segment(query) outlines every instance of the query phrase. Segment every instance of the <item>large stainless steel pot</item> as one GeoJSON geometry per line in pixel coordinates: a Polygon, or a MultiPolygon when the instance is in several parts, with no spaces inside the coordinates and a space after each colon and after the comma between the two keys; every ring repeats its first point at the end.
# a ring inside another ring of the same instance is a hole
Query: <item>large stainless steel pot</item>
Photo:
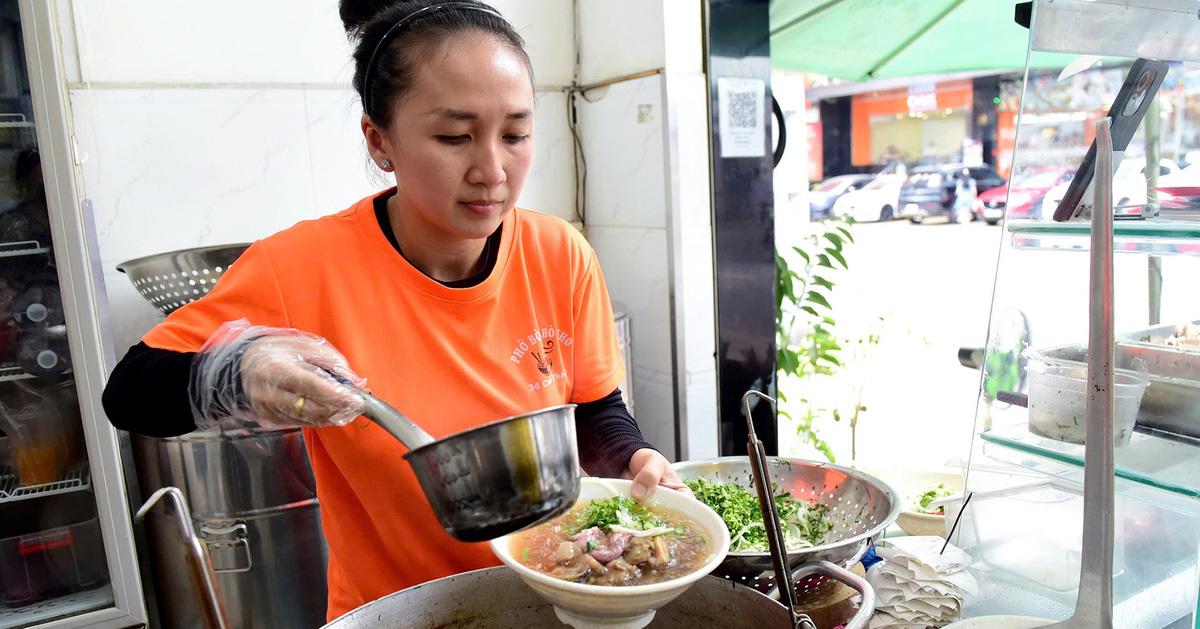
{"type": "Polygon", "coordinates": [[[567,511],[575,502],[580,488],[580,472],[572,403],[507,418],[436,440],[395,408],[339,377],[334,375],[345,386],[358,394],[364,401],[364,415],[379,425],[409,448],[404,457],[412,467],[440,523],[450,535],[462,541],[473,542],[490,540],[547,520],[567,511]]]}
{"type": "MultiPolygon", "coordinates": [[[[374,601],[348,613],[326,625],[324,629],[473,629],[485,627],[489,629],[567,629],[556,617],[552,606],[522,582],[513,571],[504,566],[460,574],[419,585],[374,601]]],[[[699,581],[671,603],[658,610],[648,629],[688,627],[720,627],[724,629],[763,629],[789,626],[788,611],[780,604],[755,590],[709,575],[699,581]]]]}

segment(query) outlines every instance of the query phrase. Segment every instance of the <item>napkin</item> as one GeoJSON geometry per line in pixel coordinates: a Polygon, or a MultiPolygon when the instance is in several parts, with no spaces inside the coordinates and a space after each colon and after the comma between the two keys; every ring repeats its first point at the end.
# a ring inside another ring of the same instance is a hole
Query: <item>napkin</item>
{"type": "Polygon", "coordinates": [[[943,538],[931,536],[914,536],[888,539],[889,547],[876,547],[875,553],[882,561],[868,569],[867,580],[875,588],[877,601],[876,612],[869,625],[869,629],[924,629],[940,627],[960,619],[964,598],[978,593],[978,584],[967,570],[972,558],[965,552],[947,543],[943,538]]]}

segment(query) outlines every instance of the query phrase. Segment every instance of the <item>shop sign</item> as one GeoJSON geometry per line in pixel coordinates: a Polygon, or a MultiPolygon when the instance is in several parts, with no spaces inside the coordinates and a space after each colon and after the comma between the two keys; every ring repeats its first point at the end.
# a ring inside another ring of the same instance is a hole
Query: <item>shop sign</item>
{"type": "Polygon", "coordinates": [[[935,91],[926,93],[912,94],[907,96],[906,102],[908,110],[913,113],[933,111],[938,109],[937,95],[935,91]]]}

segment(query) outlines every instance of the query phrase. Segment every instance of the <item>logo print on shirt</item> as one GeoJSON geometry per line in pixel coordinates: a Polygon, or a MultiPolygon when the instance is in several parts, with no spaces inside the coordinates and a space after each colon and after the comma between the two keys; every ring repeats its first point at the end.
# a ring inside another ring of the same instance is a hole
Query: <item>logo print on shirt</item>
{"type": "Polygon", "coordinates": [[[536,361],[537,368],[542,374],[549,375],[554,364],[550,354],[554,347],[554,341],[551,339],[545,339],[543,342],[542,351],[533,351],[532,354],[536,361]]]}

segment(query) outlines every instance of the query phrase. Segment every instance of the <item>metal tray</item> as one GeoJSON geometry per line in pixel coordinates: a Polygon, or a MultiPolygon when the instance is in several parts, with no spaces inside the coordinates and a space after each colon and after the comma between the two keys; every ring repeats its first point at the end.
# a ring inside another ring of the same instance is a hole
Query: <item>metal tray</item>
{"type": "MultiPolygon", "coordinates": [[[[1116,347],[1116,368],[1120,370],[1137,371],[1137,359],[1144,364],[1150,381],[1138,412],[1135,430],[1200,445],[1200,351],[1188,348],[1173,347],[1153,342],[1173,335],[1175,326],[1172,324],[1118,335],[1116,347]]],[[[1040,351],[1047,357],[1074,364],[1086,365],[1086,345],[1066,345],[1040,351]]]]}

